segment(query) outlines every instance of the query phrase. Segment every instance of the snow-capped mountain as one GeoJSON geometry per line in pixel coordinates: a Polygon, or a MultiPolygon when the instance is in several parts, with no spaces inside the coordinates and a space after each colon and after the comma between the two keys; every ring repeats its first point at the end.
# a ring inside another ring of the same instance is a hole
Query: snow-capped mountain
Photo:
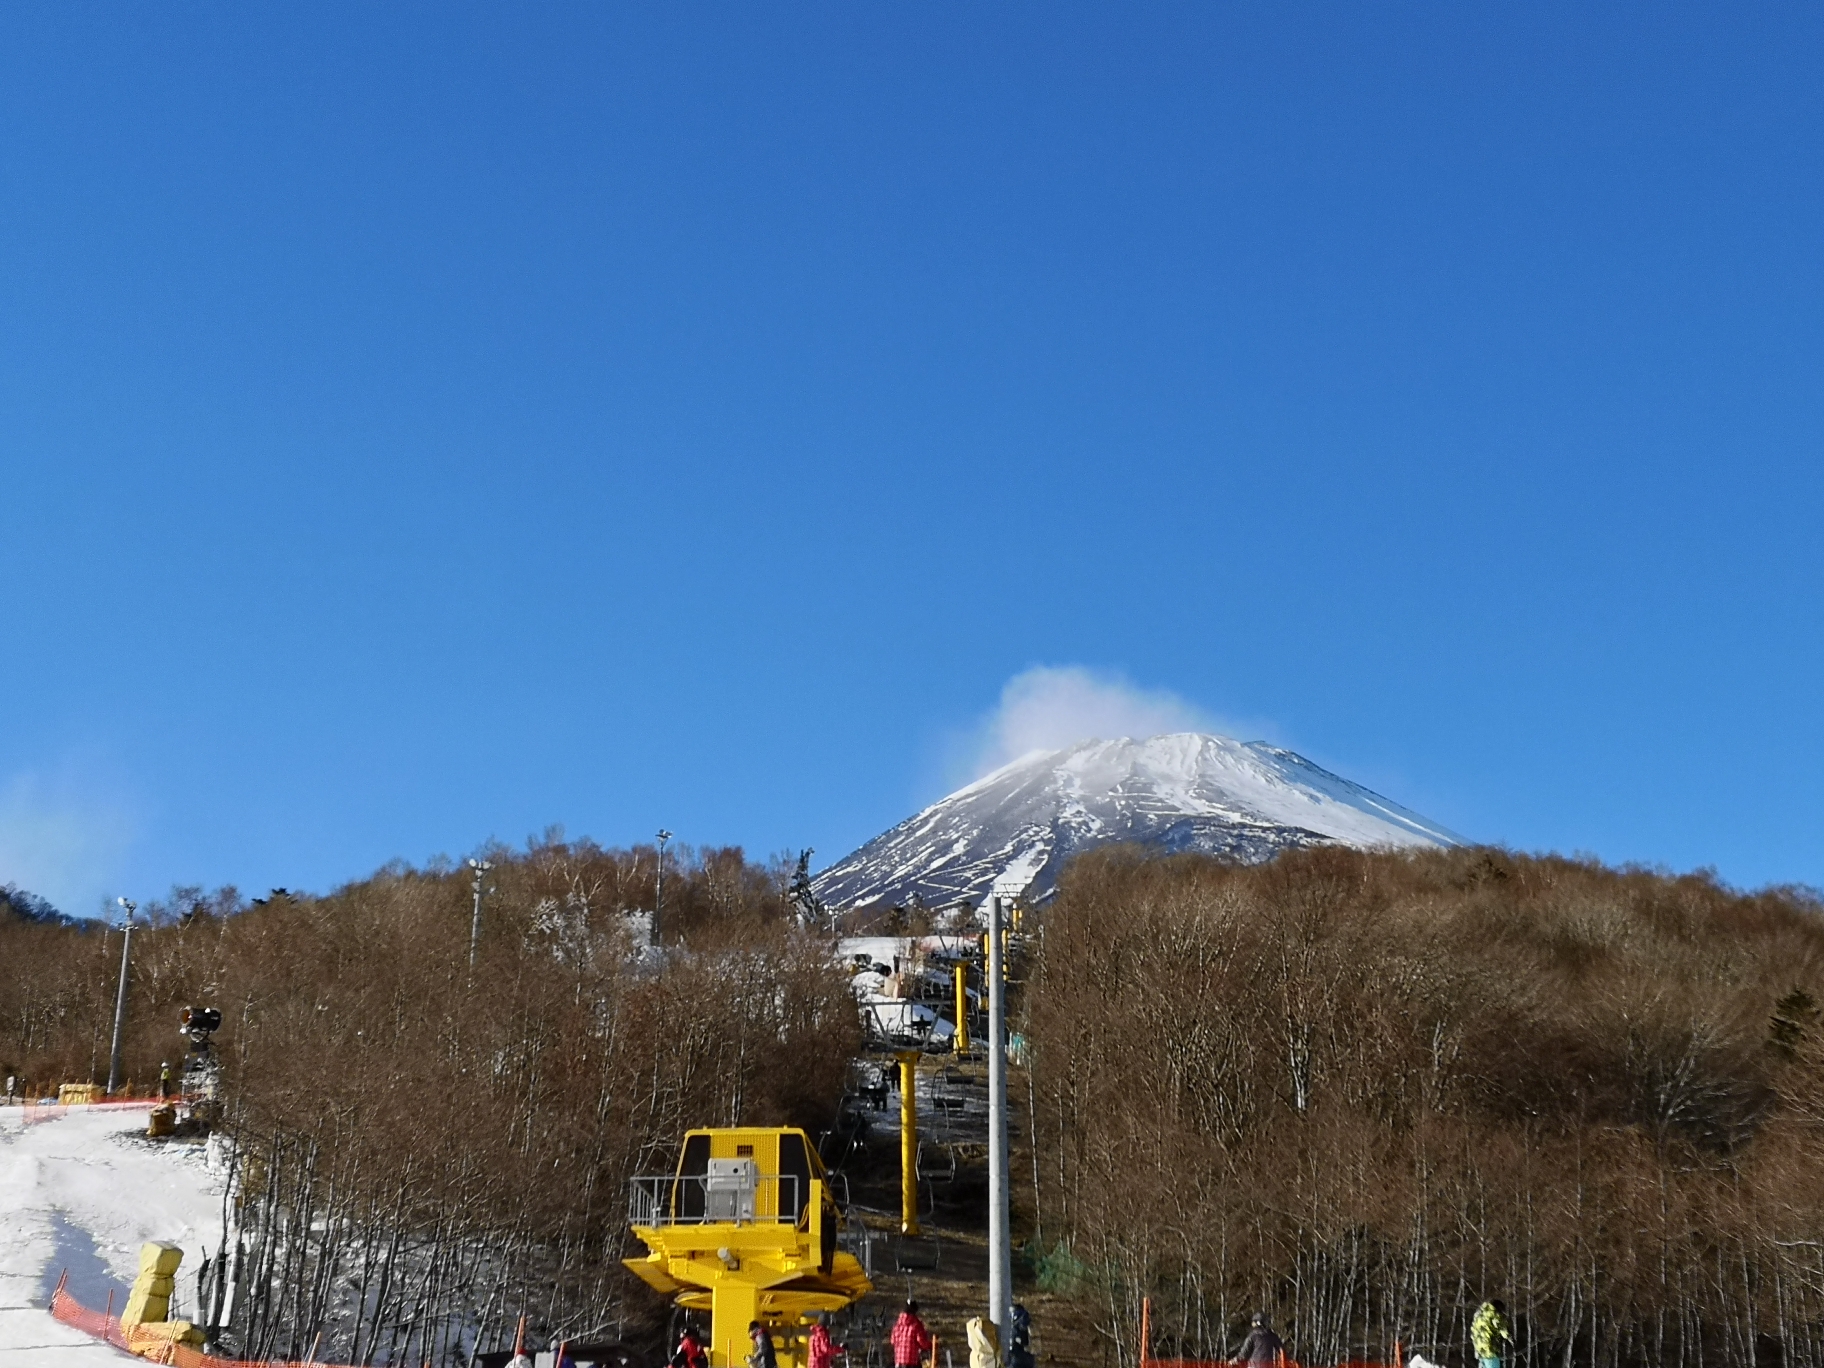
{"type": "Polygon", "coordinates": [[[932,908],[982,900],[993,888],[1034,902],[1050,896],[1063,865],[1075,852],[1104,843],[1134,842],[1168,852],[1197,851],[1253,863],[1290,848],[1338,843],[1359,848],[1462,845],[1461,837],[1367,789],[1329,772],[1287,749],[1187,732],[1137,740],[1088,740],[1056,752],[1033,752],[961,789],[872,840],[816,877],[813,888],[821,901],[834,908],[920,904],[932,908]]]}

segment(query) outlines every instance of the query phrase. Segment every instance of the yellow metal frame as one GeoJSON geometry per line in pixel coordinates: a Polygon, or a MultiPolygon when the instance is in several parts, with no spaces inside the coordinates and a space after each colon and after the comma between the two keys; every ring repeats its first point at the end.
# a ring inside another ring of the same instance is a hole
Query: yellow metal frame
{"type": "MultiPolygon", "coordinates": [[[[828,1190],[827,1177],[808,1135],[794,1128],[723,1128],[690,1131],[685,1140],[706,1136],[708,1159],[752,1158],[761,1174],[752,1219],[717,1221],[694,1219],[632,1225],[633,1232],[650,1249],[647,1257],[625,1259],[626,1266],[655,1290],[672,1297],[680,1308],[711,1312],[710,1368],[741,1368],[749,1350],[748,1323],[758,1320],[772,1333],[785,1332],[778,1351],[782,1365],[802,1363],[805,1336],[798,1329],[812,1313],[840,1311],[873,1289],[859,1262],[851,1254],[831,1248],[841,1216],[828,1190]],[[809,1193],[796,1222],[780,1210],[781,1139],[793,1135],[802,1143],[809,1171],[809,1193]]],[[[696,1176],[684,1172],[682,1159],[674,1181],[679,1189],[696,1176]]]]}

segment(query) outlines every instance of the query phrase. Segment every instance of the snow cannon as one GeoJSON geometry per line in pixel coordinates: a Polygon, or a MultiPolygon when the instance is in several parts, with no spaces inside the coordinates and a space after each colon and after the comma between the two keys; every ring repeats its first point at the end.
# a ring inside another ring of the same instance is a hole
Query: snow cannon
{"type": "Polygon", "coordinates": [[[189,1050],[182,1070],[181,1091],[190,1121],[198,1123],[205,1129],[216,1120],[221,1092],[221,1067],[212,1045],[212,1037],[222,1024],[222,1012],[217,1008],[192,1006],[184,1009],[181,1015],[180,1033],[189,1041],[189,1050]]]}
{"type": "Polygon", "coordinates": [[[873,1287],[857,1258],[837,1246],[843,1217],[831,1194],[823,1165],[804,1131],[794,1128],[721,1128],[688,1131],[675,1173],[632,1179],[629,1224],[651,1253],[624,1261],[631,1272],[684,1309],[711,1313],[710,1368],[742,1368],[750,1348],[748,1325],[757,1320],[785,1341],[777,1346],[782,1368],[803,1363],[802,1326],[811,1314],[839,1311],[865,1296],[873,1287]]]}

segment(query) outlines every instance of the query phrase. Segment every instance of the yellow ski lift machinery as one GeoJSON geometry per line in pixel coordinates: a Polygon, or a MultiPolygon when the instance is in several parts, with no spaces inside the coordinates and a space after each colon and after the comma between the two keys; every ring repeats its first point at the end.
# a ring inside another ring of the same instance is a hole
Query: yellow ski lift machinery
{"type": "Polygon", "coordinates": [[[812,1313],[841,1311],[873,1290],[857,1258],[836,1246],[841,1219],[820,1160],[804,1131],[794,1128],[695,1129],[686,1134],[676,1173],[632,1179],[630,1226],[651,1253],[624,1261],[638,1277],[683,1308],[711,1312],[710,1368],[741,1368],[749,1351],[748,1325],[757,1319],[771,1331],[785,1330],[787,1342],[780,1348],[781,1365],[802,1363],[802,1336],[795,1331],[812,1313]]]}

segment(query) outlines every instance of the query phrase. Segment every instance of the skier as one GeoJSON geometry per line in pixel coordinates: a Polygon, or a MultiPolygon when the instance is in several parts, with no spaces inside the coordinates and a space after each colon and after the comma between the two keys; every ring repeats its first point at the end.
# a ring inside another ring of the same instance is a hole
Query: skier
{"type": "Polygon", "coordinates": [[[839,1353],[846,1354],[846,1348],[835,1344],[823,1319],[819,1317],[814,1322],[808,1336],[808,1368],[834,1368],[834,1359],[839,1353]]]}
{"type": "Polygon", "coordinates": [[[920,1368],[923,1357],[932,1347],[931,1336],[918,1314],[918,1303],[914,1300],[907,1300],[890,1333],[895,1368],[920,1368]]]}
{"type": "Polygon", "coordinates": [[[748,1368],[777,1368],[775,1349],[769,1334],[761,1322],[755,1320],[750,1322],[749,1331],[754,1347],[747,1360],[748,1368]]]}
{"type": "Polygon", "coordinates": [[[1032,1328],[1030,1314],[1024,1306],[1016,1303],[1012,1309],[1008,1363],[1010,1368],[1036,1368],[1036,1360],[1031,1347],[1032,1328]]]}
{"type": "Polygon", "coordinates": [[[668,1368],[709,1368],[707,1356],[692,1327],[686,1326],[681,1335],[676,1350],[669,1363],[668,1368]]]}
{"type": "Polygon", "coordinates": [[[1280,1362],[1284,1354],[1283,1342],[1272,1329],[1264,1313],[1258,1311],[1252,1315],[1250,1333],[1244,1341],[1233,1363],[1251,1365],[1255,1368],[1267,1368],[1280,1362]]]}
{"type": "Polygon", "coordinates": [[[1498,1299],[1483,1302],[1473,1321],[1470,1332],[1473,1346],[1480,1368],[1501,1368],[1502,1342],[1512,1345],[1512,1336],[1504,1302],[1498,1299]]]}

